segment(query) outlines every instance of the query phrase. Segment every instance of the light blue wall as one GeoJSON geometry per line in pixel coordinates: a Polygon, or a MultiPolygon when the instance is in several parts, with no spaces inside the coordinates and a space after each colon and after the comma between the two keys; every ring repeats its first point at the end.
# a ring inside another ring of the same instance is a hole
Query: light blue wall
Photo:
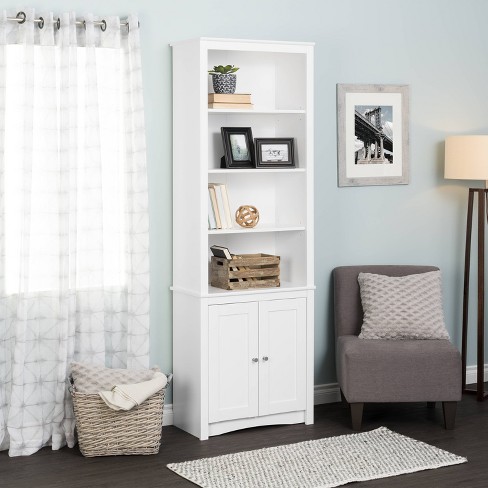
{"type": "MultiPolygon", "coordinates": [[[[309,41],[316,42],[315,108],[316,112],[316,265],[315,384],[335,382],[333,342],[331,271],[335,266],[365,263],[409,263],[438,265],[443,271],[446,322],[453,339],[459,346],[460,337],[465,217],[468,184],[443,179],[443,141],[448,133],[488,133],[488,2],[484,0],[293,0],[249,0],[240,2],[216,0],[138,0],[70,0],[30,0],[29,5],[45,10],[64,11],[68,6],[80,15],[88,10],[100,15],[136,12],[140,16],[146,117],[150,195],[151,253],[151,359],[165,370],[171,370],[172,315],[170,290],[172,262],[172,169],[171,51],[168,45],[171,41],[202,36],[309,41]],[[336,188],[336,83],[410,84],[411,94],[411,182],[408,186],[336,188]]],[[[0,0],[2,8],[11,8],[15,3],[0,0]]],[[[473,333],[470,348],[474,351],[473,333]]]]}

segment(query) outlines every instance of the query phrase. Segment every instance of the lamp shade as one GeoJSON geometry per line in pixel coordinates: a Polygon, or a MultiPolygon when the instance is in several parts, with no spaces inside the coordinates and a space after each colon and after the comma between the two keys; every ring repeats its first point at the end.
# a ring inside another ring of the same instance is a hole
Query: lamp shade
{"type": "Polygon", "coordinates": [[[445,168],[444,177],[448,179],[481,180],[488,180],[488,135],[468,135],[464,136],[450,136],[446,138],[445,145],[445,168]]]}

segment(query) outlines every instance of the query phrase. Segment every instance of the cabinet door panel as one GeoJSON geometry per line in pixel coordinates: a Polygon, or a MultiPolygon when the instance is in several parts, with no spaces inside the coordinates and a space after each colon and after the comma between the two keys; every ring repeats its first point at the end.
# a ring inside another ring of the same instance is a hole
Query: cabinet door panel
{"type": "Polygon", "coordinates": [[[260,415],[266,415],[291,411],[304,410],[306,403],[306,298],[297,299],[264,301],[259,304],[259,354],[260,358],[259,411],[260,415]]]}
{"type": "Polygon", "coordinates": [[[258,357],[258,304],[254,302],[240,304],[217,305],[209,307],[209,422],[214,422],[249,417],[254,417],[258,415],[258,385],[259,363],[251,360],[258,357]]]}

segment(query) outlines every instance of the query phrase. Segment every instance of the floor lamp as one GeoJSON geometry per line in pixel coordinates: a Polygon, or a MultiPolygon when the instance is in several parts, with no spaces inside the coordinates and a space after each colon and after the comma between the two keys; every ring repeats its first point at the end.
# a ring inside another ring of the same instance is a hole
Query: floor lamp
{"type": "MultiPolygon", "coordinates": [[[[484,390],[484,315],[485,293],[484,286],[485,262],[485,220],[487,216],[487,203],[488,189],[483,188],[469,188],[466,235],[464,282],[462,336],[462,392],[475,393],[478,401],[483,401],[488,394],[484,390]],[[477,194],[478,247],[477,252],[478,261],[477,292],[477,376],[476,389],[466,389],[466,381],[467,340],[468,324],[469,288],[470,274],[471,242],[474,198],[477,194]]],[[[488,188],[488,135],[470,135],[468,136],[449,136],[445,142],[445,178],[451,179],[474,180],[484,180],[488,188]]]]}

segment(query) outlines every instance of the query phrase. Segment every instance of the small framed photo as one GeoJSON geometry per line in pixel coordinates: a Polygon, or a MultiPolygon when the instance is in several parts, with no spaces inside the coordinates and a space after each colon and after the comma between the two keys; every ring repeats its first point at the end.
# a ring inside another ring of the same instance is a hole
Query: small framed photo
{"type": "Polygon", "coordinates": [[[256,156],[256,167],[261,168],[270,168],[295,167],[294,152],[294,138],[255,138],[256,156]]]}
{"type": "Polygon", "coordinates": [[[252,132],[250,127],[221,127],[221,132],[223,141],[224,155],[221,160],[221,168],[253,168],[256,166],[255,162],[253,140],[252,132]]]}
{"type": "Polygon", "coordinates": [[[360,85],[338,84],[337,89],[338,149],[338,187],[355,186],[409,184],[409,85],[360,85]]]}

